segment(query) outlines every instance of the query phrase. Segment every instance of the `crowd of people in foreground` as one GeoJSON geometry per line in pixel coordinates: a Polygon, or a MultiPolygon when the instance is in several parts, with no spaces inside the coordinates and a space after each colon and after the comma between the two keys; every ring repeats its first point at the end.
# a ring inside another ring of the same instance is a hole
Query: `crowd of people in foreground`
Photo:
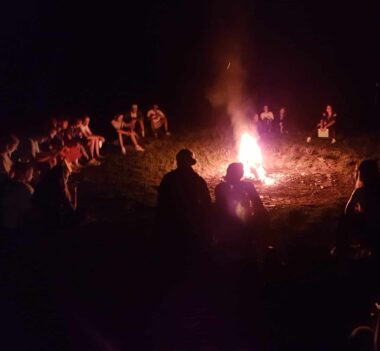
{"type": "MultiPolygon", "coordinates": [[[[215,206],[211,205],[211,199],[206,182],[192,168],[196,161],[192,152],[186,148],[177,153],[177,169],[165,175],[159,187],[158,200],[158,216],[163,235],[174,233],[169,242],[185,241],[185,247],[191,247],[189,241],[194,243],[200,238],[207,241],[207,236],[211,234],[210,241],[222,246],[227,244],[230,251],[236,243],[240,246],[240,254],[253,249],[250,245],[260,238],[269,227],[269,216],[252,182],[243,180],[244,172],[243,163],[233,163],[228,166],[224,179],[215,189],[215,206]],[[217,220],[213,221],[213,228],[207,227],[213,215],[217,215],[217,220]]],[[[334,254],[345,255],[349,254],[351,244],[358,243],[369,252],[374,255],[378,256],[380,252],[380,223],[379,219],[380,211],[380,175],[377,160],[365,160],[359,164],[356,170],[356,183],[354,191],[347,204],[344,215],[340,222],[334,254]]]]}
{"type": "MultiPolygon", "coordinates": [[[[84,166],[99,166],[104,157],[100,152],[106,140],[104,136],[94,133],[90,127],[91,118],[87,115],[82,118],[78,118],[71,120],[65,118],[60,120],[51,119],[45,133],[38,133],[22,139],[13,134],[4,136],[0,140],[0,229],[12,231],[21,230],[31,223],[40,227],[53,229],[70,226],[78,220],[76,213],[77,205],[76,186],[69,190],[68,181],[71,174],[79,172],[84,166]]],[[[117,141],[123,154],[126,154],[125,139],[130,139],[136,151],[141,152],[145,151],[138,142],[146,137],[144,118],[137,105],[133,104],[129,112],[117,114],[110,122],[116,133],[117,141]]],[[[156,138],[161,134],[170,135],[167,118],[156,104],[147,113],[151,134],[156,138]]]]}

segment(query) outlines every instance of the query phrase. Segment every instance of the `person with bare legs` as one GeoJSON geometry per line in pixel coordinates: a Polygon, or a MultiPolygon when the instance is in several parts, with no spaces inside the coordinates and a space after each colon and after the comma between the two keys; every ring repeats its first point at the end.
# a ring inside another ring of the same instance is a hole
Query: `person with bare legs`
{"type": "Polygon", "coordinates": [[[169,136],[171,134],[168,129],[168,120],[164,113],[160,110],[157,104],[154,104],[151,110],[148,111],[147,116],[150,121],[151,127],[153,134],[156,138],[158,137],[158,133],[161,128],[164,127],[165,133],[165,134],[169,136]]]}
{"type": "Polygon", "coordinates": [[[82,121],[81,130],[83,135],[88,141],[92,142],[91,145],[92,150],[91,155],[92,158],[94,158],[94,154],[97,158],[103,158],[103,157],[100,153],[100,149],[105,141],[105,138],[102,136],[93,134],[89,126],[90,122],[90,117],[86,115],[82,121]]]}
{"type": "Polygon", "coordinates": [[[126,114],[127,121],[131,123],[131,130],[135,132],[136,123],[137,124],[138,124],[140,128],[141,132],[141,135],[144,139],[145,135],[144,117],[143,115],[140,111],[137,104],[132,104],[130,111],[126,114]]]}
{"type": "Polygon", "coordinates": [[[111,123],[113,127],[116,131],[118,135],[119,145],[120,145],[122,154],[126,155],[126,151],[123,140],[124,136],[130,137],[136,151],[143,152],[144,150],[138,143],[135,132],[131,130],[131,124],[129,123],[124,122],[123,118],[124,118],[123,114],[119,114],[114,117],[114,118],[111,122],[111,123]]]}

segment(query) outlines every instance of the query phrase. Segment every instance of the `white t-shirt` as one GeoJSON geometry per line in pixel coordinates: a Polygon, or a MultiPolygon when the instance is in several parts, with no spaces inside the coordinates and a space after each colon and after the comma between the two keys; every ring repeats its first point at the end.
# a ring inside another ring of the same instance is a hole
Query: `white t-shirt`
{"type": "Polygon", "coordinates": [[[263,120],[267,119],[268,120],[274,120],[274,116],[272,112],[270,111],[266,112],[262,112],[260,115],[260,119],[263,120]]]}
{"type": "Polygon", "coordinates": [[[162,125],[162,119],[166,117],[165,116],[163,112],[161,110],[157,109],[157,110],[152,109],[148,111],[147,116],[153,123],[154,128],[157,129],[161,127],[162,125]]]}

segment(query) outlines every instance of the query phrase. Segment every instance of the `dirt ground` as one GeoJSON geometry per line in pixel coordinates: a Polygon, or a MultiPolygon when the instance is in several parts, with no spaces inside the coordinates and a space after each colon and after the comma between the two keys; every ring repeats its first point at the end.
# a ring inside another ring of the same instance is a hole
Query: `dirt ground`
{"type": "MultiPolygon", "coordinates": [[[[380,145],[378,136],[341,137],[335,145],[331,145],[328,140],[314,138],[310,144],[306,143],[306,133],[281,136],[275,135],[260,141],[264,157],[264,165],[268,173],[276,182],[271,186],[255,183],[265,205],[271,214],[272,230],[266,239],[268,244],[278,245],[284,248],[301,240],[306,246],[330,246],[333,242],[337,223],[354,185],[353,173],[356,163],[365,158],[380,156],[380,145]]],[[[236,161],[236,151],[234,139],[229,133],[221,130],[207,131],[176,134],[156,140],[145,141],[145,153],[137,153],[130,147],[126,156],[122,156],[116,146],[109,145],[105,152],[106,158],[101,167],[86,168],[79,177],[79,203],[90,210],[98,220],[127,223],[132,226],[144,230],[152,225],[157,188],[163,175],[175,167],[175,155],[182,147],[193,149],[198,162],[194,169],[207,180],[212,196],[215,187],[221,180],[229,163],[236,161]]]]}

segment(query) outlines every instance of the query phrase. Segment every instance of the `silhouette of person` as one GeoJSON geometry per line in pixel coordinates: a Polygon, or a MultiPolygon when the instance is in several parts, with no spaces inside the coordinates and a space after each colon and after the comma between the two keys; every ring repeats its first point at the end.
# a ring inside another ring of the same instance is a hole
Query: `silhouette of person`
{"type": "Polygon", "coordinates": [[[217,209],[229,217],[238,218],[244,221],[248,221],[255,216],[266,216],[267,212],[252,182],[242,181],[244,174],[244,167],[242,163],[231,163],[228,167],[226,172],[225,181],[221,182],[215,189],[215,197],[217,209]]]}
{"type": "Polygon", "coordinates": [[[377,238],[380,231],[380,176],[377,160],[366,160],[361,162],[357,169],[356,174],[357,179],[355,188],[346,206],[345,211],[346,217],[357,217],[361,222],[370,242],[371,246],[379,247],[380,240],[377,238]]]}
{"type": "Polygon", "coordinates": [[[202,234],[204,231],[204,225],[211,206],[211,197],[205,180],[194,171],[192,167],[196,164],[196,160],[192,151],[188,149],[181,149],[176,156],[177,168],[169,173],[165,174],[160,184],[158,191],[158,222],[161,235],[170,240],[170,244],[179,245],[188,250],[191,246],[201,244],[205,239],[202,234]]]}
{"type": "Polygon", "coordinates": [[[36,224],[45,229],[55,229],[66,228],[73,224],[75,218],[76,202],[76,188],[72,197],[68,187],[68,183],[70,172],[65,164],[59,164],[51,169],[38,184],[33,195],[32,200],[36,224]]]}
{"type": "Polygon", "coordinates": [[[222,249],[226,257],[232,257],[233,260],[239,260],[251,257],[255,254],[253,244],[253,235],[264,230],[268,220],[267,212],[252,182],[242,180],[244,173],[244,167],[242,163],[233,163],[228,166],[226,174],[223,181],[215,187],[215,210],[216,218],[214,222],[218,224],[218,227],[214,234],[214,241],[218,247],[222,249]]]}

